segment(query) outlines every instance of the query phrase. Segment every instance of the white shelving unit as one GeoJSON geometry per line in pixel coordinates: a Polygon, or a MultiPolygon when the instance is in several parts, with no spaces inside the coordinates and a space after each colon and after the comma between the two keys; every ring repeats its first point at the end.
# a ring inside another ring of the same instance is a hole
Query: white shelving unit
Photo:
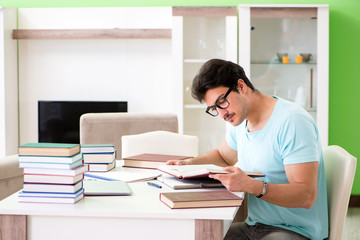
{"type": "Polygon", "coordinates": [[[17,19],[16,18],[16,9],[12,8],[4,8],[0,7],[0,157],[17,153],[18,139],[18,94],[17,71],[17,42],[11,38],[12,29],[16,28],[17,19]]]}
{"type": "Polygon", "coordinates": [[[329,42],[329,12],[328,5],[239,5],[239,62],[257,89],[269,95],[275,95],[295,102],[304,107],[313,117],[317,121],[321,142],[325,147],[328,143],[328,102],[329,42]],[[310,61],[306,62],[296,63],[295,59],[302,53],[311,53],[310,61]],[[277,53],[288,53],[289,63],[285,64],[277,57],[277,53]]]}
{"type": "Polygon", "coordinates": [[[205,113],[206,105],[198,102],[191,97],[191,89],[192,81],[203,64],[210,59],[215,58],[219,58],[237,62],[237,12],[236,7],[173,7],[173,30],[172,34],[173,40],[173,58],[174,66],[173,71],[174,77],[174,107],[179,117],[179,132],[199,137],[199,155],[217,147],[223,140],[225,133],[225,122],[219,118],[214,118],[205,113]]]}

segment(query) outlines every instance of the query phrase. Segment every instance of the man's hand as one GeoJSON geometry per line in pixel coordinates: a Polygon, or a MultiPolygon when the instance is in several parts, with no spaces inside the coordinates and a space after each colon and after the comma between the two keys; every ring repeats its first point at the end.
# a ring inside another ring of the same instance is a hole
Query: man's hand
{"type": "Polygon", "coordinates": [[[247,176],[247,174],[239,168],[230,166],[228,167],[223,168],[224,170],[229,172],[231,173],[225,174],[210,174],[209,177],[218,180],[230,191],[238,192],[242,192],[246,191],[246,188],[247,184],[251,178],[247,176]]]}

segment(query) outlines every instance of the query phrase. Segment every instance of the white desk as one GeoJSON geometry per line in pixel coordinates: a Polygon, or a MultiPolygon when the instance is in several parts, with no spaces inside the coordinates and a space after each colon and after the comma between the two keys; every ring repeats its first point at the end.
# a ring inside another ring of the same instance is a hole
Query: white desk
{"type": "Polygon", "coordinates": [[[0,238],[7,239],[38,240],[45,239],[60,240],[67,239],[101,239],[105,240],[116,239],[150,239],[163,240],[214,239],[222,239],[237,211],[238,207],[214,208],[180,209],[170,209],[159,200],[159,192],[174,191],[165,186],[161,189],[150,186],[143,182],[129,183],[133,193],[131,196],[100,197],[88,197],[75,204],[49,204],[27,203],[17,203],[17,193],[0,202],[0,238]]]}

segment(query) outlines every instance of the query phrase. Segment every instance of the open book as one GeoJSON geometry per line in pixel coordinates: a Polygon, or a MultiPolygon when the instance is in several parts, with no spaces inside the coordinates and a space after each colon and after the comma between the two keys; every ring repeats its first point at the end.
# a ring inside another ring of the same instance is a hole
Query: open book
{"type": "MultiPolygon", "coordinates": [[[[209,176],[209,174],[225,174],[230,173],[226,171],[221,167],[211,164],[204,164],[202,165],[179,165],[181,166],[175,165],[159,165],[158,170],[177,177],[180,179],[195,178],[205,178],[209,176]]],[[[254,177],[264,177],[264,175],[260,172],[246,172],[249,176],[254,177]]]]}

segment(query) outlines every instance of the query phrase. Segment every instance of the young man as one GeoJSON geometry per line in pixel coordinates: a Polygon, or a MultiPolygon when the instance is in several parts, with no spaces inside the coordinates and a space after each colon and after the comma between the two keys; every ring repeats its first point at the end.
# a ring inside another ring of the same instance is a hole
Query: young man
{"type": "Polygon", "coordinates": [[[236,223],[232,225],[226,235],[225,239],[261,239],[265,240],[306,239],[323,239],[328,237],[328,223],[326,189],[322,151],[316,124],[310,115],[300,106],[280,98],[267,96],[256,90],[239,65],[219,59],[213,59],[204,64],[199,73],[194,79],[192,87],[192,96],[201,102],[205,101],[208,106],[206,112],[214,117],[218,116],[227,121],[226,137],[218,149],[209,152],[201,156],[192,159],[179,161],[169,161],[168,164],[206,164],[211,163],[225,167],[229,174],[214,174],[209,177],[220,180],[229,191],[241,191],[249,193],[248,210],[248,217],[244,223],[236,223]],[[243,171],[259,171],[266,175],[263,179],[257,179],[249,177],[243,171]]]}

